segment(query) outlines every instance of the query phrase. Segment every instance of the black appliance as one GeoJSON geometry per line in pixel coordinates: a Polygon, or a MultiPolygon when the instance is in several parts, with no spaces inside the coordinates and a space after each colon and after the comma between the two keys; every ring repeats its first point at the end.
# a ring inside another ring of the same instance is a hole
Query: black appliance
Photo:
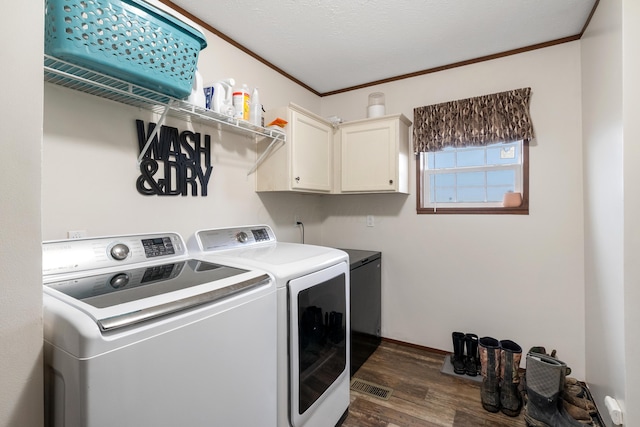
{"type": "Polygon", "coordinates": [[[381,253],[374,251],[346,249],[341,249],[349,255],[350,267],[351,355],[351,364],[350,375],[353,375],[376,349],[381,341],[381,253]]]}

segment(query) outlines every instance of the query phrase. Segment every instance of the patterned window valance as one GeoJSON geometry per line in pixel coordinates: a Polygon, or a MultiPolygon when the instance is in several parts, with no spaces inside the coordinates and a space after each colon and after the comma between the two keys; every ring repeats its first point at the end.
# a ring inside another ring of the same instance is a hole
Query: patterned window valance
{"type": "Polygon", "coordinates": [[[414,132],[413,137],[415,153],[440,150],[448,146],[458,147],[473,146],[481,146],[499,142],[512,142],[518,140],[529,140],[534,137],[533,128],[529,112],[530,88],[524,88],[477,97],[420,107],[414,109],[414,132]]]}

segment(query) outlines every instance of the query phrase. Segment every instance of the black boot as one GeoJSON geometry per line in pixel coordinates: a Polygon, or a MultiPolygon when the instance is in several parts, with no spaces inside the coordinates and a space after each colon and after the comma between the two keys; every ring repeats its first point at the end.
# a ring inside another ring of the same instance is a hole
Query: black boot
{"type": "Polygon", "coordinates": [[[500,395],[501,411],[505,414],[512,417],[518,416],[521,410],[522,404],[521,396],[518,387],[520,381],[519,372],[519,367],[522,354],[522,350],[520,346],[514,342],[509,340],[500,340],[501,354],[501,359],[500,363],[501,374],[500,395]]]}
{"type": "Polygon", "coordinates": [[[466,357],[464,366],[465,374],[474,377],[477,375],[477,368],[476,363],[478,351],[478,339],[477,335],[473,334],[465,334],[466,352],[466,357]]]}
{"type": "Polygon", "coordinates": [[[464,340],[465,334],[461,332],[453,332],[452,336],[454,352],[451,358],[451,362],[453,365],[454,371],[456,374],[463,375],[465,372],[465,367],[464,348],[465,342],[464,340]]]}
{"type": "Polygon", "coordinates": [[[562,392],[564,387],[566,364],[545,354],[528,353],[526,364],[526,378],[527,404],[525,408],[525,421],[529,427],[582,427],[581,423],[575,420],[567,413],[562,404],[562,392]]]}

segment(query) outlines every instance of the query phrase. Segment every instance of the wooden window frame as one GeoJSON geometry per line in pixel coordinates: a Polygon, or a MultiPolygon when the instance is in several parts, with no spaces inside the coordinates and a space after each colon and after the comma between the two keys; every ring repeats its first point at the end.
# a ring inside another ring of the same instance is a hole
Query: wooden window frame
{"type": "Polygon", "coordinates": [[[423,187],[422,189],[423,176],[419,152],[416,156],[416,206],[417,214],[441,215],[462,214],[474,214],[479,215],[490,214],[529,215],[529,140],[524,140],[522,146],[523,163],[522,166],[523,179],[522,186],[522,204],[518,207],[422,207],[422,203],[423,187]]]}

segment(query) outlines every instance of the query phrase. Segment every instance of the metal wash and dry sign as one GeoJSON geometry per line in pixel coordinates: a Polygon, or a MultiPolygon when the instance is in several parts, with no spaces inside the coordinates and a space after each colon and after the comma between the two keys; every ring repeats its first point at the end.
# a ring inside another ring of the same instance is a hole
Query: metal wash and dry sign
{"type": "MultiPolygon", "coordinates": [[[[211,139],[209,135],[203,135],[188,130],[181,132],[176,128],[163,125],[155,135],[140,163],[140,175],[137,180],[136,185],[138,192],[144,195],[183,196],[198,196],[198,188],[202,196],[207,196],[207,186],[212,173],[211,158],[211,139]]],[[[149,137],[156,127],[156,123],[149,122],[146,131],[143,120],[136,120],[139,149],[143,149],[149,137]]]]}

